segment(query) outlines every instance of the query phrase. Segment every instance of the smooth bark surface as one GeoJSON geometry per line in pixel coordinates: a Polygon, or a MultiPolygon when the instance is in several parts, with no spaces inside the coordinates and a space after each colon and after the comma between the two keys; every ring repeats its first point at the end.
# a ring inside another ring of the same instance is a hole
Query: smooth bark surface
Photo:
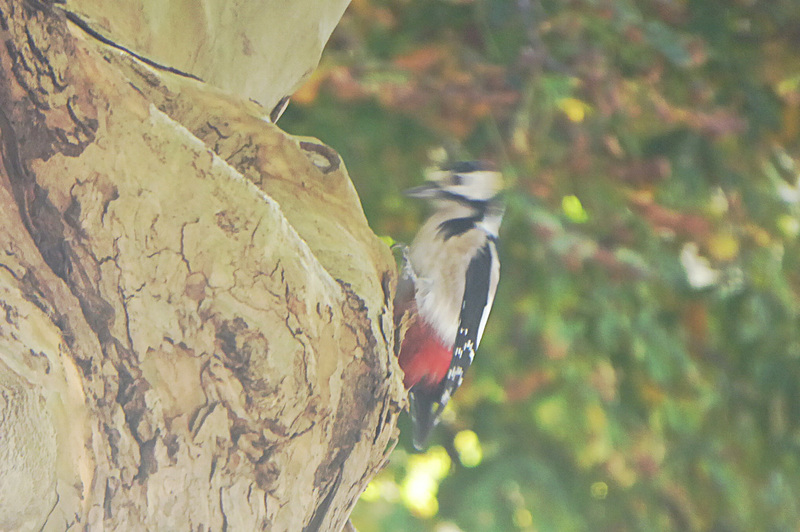
{"type": "Polygon", "coordinates": [[[324,46],[350,0],[146,0],[124,1],[94,0],[67,0],[62,8],[80,19],[91,30],[136,53],[167,66],[196,76],[211,84],[245,99],[253,98],[269,110],[283,97],[291,94],[316,68],[324,46]]]}
{"type": "Polygon", "coordinates": [[[96,530],[340,530],[369,479],[382,466],[396,436],[395,423],[403,395],[400,373],[392,353],[391,295],[396,274],[390,251],[370,231],[339,155],[313,139],[295,139],[261,118],[269,111],[236,99],[195,80],[154,69],[84,33],[59,10],[31,2],[0,0],[0,134],[2,141],[0,189],[0,530],[62,530],[76,526],[96,530]]]}

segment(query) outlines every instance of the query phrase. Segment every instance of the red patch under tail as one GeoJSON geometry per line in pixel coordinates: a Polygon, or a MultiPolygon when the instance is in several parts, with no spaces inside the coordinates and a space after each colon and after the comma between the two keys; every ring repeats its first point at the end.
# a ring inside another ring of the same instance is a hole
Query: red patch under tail
{"type": "Polygon", "coordinates": [[[450,366],[452,355],[452,346],[448,347],[441,342],[431,327],[426,324],[417,317],[406,332],[399,356],[399,364],[404,371],[404,385],[408,389],[421,382],[426,387],[432,387],[443,380],[450,366]]]}

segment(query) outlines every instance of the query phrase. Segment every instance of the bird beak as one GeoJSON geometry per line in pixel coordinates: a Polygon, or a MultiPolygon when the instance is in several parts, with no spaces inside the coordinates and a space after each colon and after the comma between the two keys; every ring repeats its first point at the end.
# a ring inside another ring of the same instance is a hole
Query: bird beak
{"type": "Polygon", "coordinates": [[[420,198],[424,199],[436,197],[440,189],[438,185],[434,183],[426,183],[426,184],[406,190],[404,193],[406,196],[414,198],[420,198]]]}

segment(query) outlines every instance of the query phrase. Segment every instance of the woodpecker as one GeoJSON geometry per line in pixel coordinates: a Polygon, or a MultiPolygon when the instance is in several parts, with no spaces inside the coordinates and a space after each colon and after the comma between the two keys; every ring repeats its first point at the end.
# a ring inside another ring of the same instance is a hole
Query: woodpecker
{"type": "Polygon", "coordinates": [[[462,381],[479,345],[495,297],[500,268],[496,244],[504,208],[498,196],[502,186],[502,176],[485,161],[458,162],[430,174],[428,183],[405,192],[408,196],[428,200],[433,206],[433,213],[422,226],[411,245],[404,253],[405,259],[395,299],[395,325],[405,336],[399,351],[399,363],[404,372],[404,385],[409,391],[414,446],[419,450],[423,449],[445,406],[462,381]]]}

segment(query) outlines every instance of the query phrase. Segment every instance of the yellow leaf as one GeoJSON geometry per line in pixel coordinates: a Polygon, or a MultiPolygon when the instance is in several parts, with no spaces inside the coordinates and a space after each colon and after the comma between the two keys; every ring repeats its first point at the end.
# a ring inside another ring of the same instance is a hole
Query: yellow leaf
{"type": "Polygon", "coordinates": [[[709,254],[715,259],[719,261],[730,261],[738,256],[739,248],[738,240],[729,234],[716,234],[711,237],[708,243],[709,254]]]}
{"type": "Polygon", "coordinates": [[[424,518],[433,517],[438,511],[438,502],[436,496],[440,481],[449,471],[451,462],[446,450],[440,446],[433,446],[426,453],[409,457],[408,473],[402,483],[401,494],[404,504],[415,514],[424,518]]]}
{"type": "Polygon", "coordinates": [[[800,232],[800,220],[793,216],[785,214],[778,218],[777,225],[783,235],[789,238],[796,238],[800,232]]]}
{"type": "Polygon", "coordinates": [[[514,513],[513,519],[515,524],[518,528],[523,529],[530,527],[533,523],[533,518],[532,513],[528,510],[524,508],[517,508],[514,513]]]}
{"type": "Polygon", "coordinates": [[[607,426],[607,418],[605,412],[602,407],[596,404],[588,405],[586,412],[586,416],[589,427],[590,430],[595,433],[601,433],[605,431],[607,426]]]}
{"type": "Polygon", "coordinates": [[[588,113],[591,109],[589,105],[578,99],[569,97],[560,99],[557,103],[558,108],[565,114],[570,121],[578,123],[583,121],[588,113]]]}
{"type": "Polygon", "coordinates": [[[476,433],[470,430],[462,430],[456,434],[453,443],[458,453],[461,463],[466,467],[475,467],[481,463],[483,456],[483,451],[478,437],[476,433]]]}
{"type": "Polygon", "coordinates": [[[579,199],[573,195],[569,195],[562,198],[562,209],[567,217],[572,221],[576,223],[585,223],[588,219],[588,214],[584,209],[579,199]]]}

